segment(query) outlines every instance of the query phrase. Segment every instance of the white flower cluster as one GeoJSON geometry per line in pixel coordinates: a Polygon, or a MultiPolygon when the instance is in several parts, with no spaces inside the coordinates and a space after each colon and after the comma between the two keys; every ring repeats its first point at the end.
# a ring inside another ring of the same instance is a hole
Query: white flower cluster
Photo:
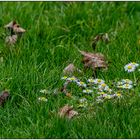
{"type": "Polygon", "coordinates": [[[83,90],[83,93],[88,93],[89,94],[93,92],[93,91],[94,90],[87,89],[83,90]]]}
{"type": "Polygon", "coordinates": [[[74,77],[69,77],[65,76],[60,79],[65,80],[68,82],[75,82],[78,86],[86,88],[87,87],[86,83],[85,83],[81,81],[75,77],[73,76],[74,77]]]}
{"type": "Polygon", "coordinates": [[[99,102],[103,102],[103,99],[108,99],[117,98],[121,98],[122,96],[122,94],[118,92],[117,92],[113,94],[107,94],[104,92],[99,92],[97,93],[101,96],[98,96],[96,100],[99,104],[99,102]]]}
{"type": "MultiPolygon", "coordinates": [[[[71,77],[64,76],[64,77],[60,78],[67,81],[65,82],[73,82],[75,83],[80,87],[84,88],[82,92],[90,95],[94,95],[97,102],[103,102],[104,100],[105,99],[120,98],[122,97],[122,92],[121,94],[122,90],[121,92],[115,91],[117,89],[115,88],[114,90],[110,89],[108,85],[106,84],[104,80],[100,79],[96,79],[90,78],[87,80],[87,85],[85,82],[81,81],[75,77],[71,77]]],[[[119,89],[132,89],[134,84],[133,83],[131,80],[127,79],[123,79],[119,81],[118,81],[115,86],[119,89]]],[[[133,62],[131,63],[130,63],[124,66],[125,71],[129,72],[130,74],[130,72],[134,72],[139,65],[138,63],[133,62]]],[[[88,103],[85,95],[86,98],[81,98],[79,101],[80,104],[78,105],[81,107],[83,107],[87,106],[88,103]]]]}
{"type": "Polygon", "coordinates": [[[129,89],[133,88],[133,82],[131,80],[127,79],[122,79],[121,81],[117,82],[117,88],[125,89],[129,89]]]}
{"type": "Polygon", "coordinates": [[[89,83],[97,84],[101,84],[105,83],[105,81],[101,79],[93,79],[91,78],[87,80],[89,83]]]}
{"type": "Polygon", "coordinates": [[[86,98],[81,98],[80,100],[79,98],[79,103],[78,107],[80,107],[84,108],[88,106],[88,103],[86,98]]]}
{"type": "Polygon", "coordinates": [[[95,84],[93,85],[98,87],[94,87],[94,89],[98,89],[99,91],[103,91],[112,92],[112,91],[106,83],[105,85],[105,81],[101,79],[93,79],[91,78],[87,80],[90,84],[95,84]]]}

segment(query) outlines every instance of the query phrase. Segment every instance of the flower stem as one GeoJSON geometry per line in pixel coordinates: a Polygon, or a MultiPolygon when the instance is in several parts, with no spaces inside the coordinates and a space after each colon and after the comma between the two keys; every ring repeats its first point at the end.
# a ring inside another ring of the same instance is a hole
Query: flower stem
{"type": "Polygon", "coordinates": [[[134,82],[136,85],[136,81],[137,81],[135,73],[133,71],[134,82]]]}

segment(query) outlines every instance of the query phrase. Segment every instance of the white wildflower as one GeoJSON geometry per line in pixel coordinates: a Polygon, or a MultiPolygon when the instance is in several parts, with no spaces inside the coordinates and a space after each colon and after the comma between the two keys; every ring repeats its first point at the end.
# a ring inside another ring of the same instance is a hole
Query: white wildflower
{"type": "Polygon", "coordinates": [[[49,100],[47,98],[43,97],[39,97],[38,100],[41,101],[47,102],[49,100]]]}
{"type": "Polygon", "coordinates": [[[97,92],[97,94],[101,95],[106,94],[106,93],[102,91],[103,92],[97,92]]]}
{"type": "Polygon", "coordinates": [[[77,82],[77,85],[81,87],[87,87],[87,86],[84,82],[80,81],[81,82],[77,82]]]}
{"type": "Polygon", "coordinates": [[[118,83],[117,81],[117,86],[122,86],[120,85],[126,84],[124,82],[120,81],[118,83]]]}
{"type": "Polygon", "coordinates": [[[85,107],[84,108],[88,106],[88,103],[86,98],[81,98],[80,100],[79,98],[79,103],[78,107],[83,107],[81,108],[85,107]]]}
{"type": "Polygon", "coordinates": [[[65,80],[69,77],[65,76],[64,76],[60,79],[65,80]]]}
{"type": "Polygon", "coordinates": [[[83,103],[87,102],[87,99],[86,98],[83,98],[79,99],[80,104],[81,103],[83,103]]]}
{"type": "Polygon", "coordinates": [[[129,89],[133,88],[133,85],[127,84],[123,84],[125,85],[118,86],[116,87],[123,89],[129,89]]]}
{"type": "Polygon", "coordinates": [[[94,79],[94,84],[101,84],[105,83],[105,81],[101,79],[94,79]]]}
{"type": "Polygon", "coordinates": [[[48,91],[45,89],[41,89],[40,92],[44,94],[47,94],[48,91]]]}
{"type": "Polygon", "coordinates": [[[119,98],[123,97],[122,96],[122,94],[120,93],[116,93],[116,96],[119,98]]]}
{"type": "Polygon", "coordinates": [[[76,82],[78,81],[76,77],[72,76],[74,77],[70,77],[66,79],[67,81],[76,82]]]}
{"type": "Polygon", "coordinates": [[[89,83],[94,83],[94,79],[91,78],[87,80],[89,83]]]}
{"type": "Polygon", "coordinates": [[[105,99],[111,99],[113,97],[111,95],[107,95],[106,94],[105,99]]]}
{"type": "Polygon", "coordinates": [[[87,89],[83,90],[83,93],[88,93],[88,94],[93,92],[93,90],[87,89]]]}
{"type": "Polygon", "coordinates": [[[123,89],[129,89],[133,88],[133,86],[129,84],[124,84],[123,87],[123,89]]]}
{"type": "Polygon", "coordinates": [[[136,71],[134,70],[140,65],[137,63],[133,62],[131,63],[130,63],[124,66],[125,71],[130,72],[136,71]]]}
{"type": "Polygon", "coordinates": [[[99,85],[98,88],[100,91],[109,91],[111,89],[104,83],[103,83],[99,85]]]}
{"type": "Polygon", "coordinates": [[[131,84],[132,86],[133,82],[131,80],[127,79],[122,79],[122,82],[125,84],[131,84]]]}

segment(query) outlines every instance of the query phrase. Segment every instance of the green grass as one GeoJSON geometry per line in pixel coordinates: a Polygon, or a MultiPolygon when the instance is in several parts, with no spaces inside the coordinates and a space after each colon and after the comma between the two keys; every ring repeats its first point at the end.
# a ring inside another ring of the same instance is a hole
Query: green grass
{"type": "MultiPolygon", "coordinates": [[[[140,98],[139,94],[140,88],[140,84],[135,88],[131,97],[127,97],[118,101],[108,101],[102,104],[94,106],[92,110],[85,110],[85,112],[79,113],[79,116],[71,120],[63,119],[59,118],[57,114],[60,107],[67,103],[73,103],[70,99],[61,94],[54,96],[53,94],[53,90],[61,88],[62,84],[61,78],[63,69],[70,63],[74,63],[79,69],[83,70],[82,58],[77,49],[93,52],[91,45],[91,39],[99,33],[108,33],[110,37],[110,43],[99,42],[97,45],[97,51],[103,53],[111,63],[107,72],[98,72],[98,78],[104,79],[107,83],[111,81],[126,78],[133,80],[133,75],[124,71],[124,65],[132,61],[140,63],[140,44],[137,43],[140,38],[140,22],[139,18],[140,10],[140,2],[0,2],[0,36],[2,36],[5,32],[3,28],[4,25],[15,19],[21,26],[27,30],[23,37],[14,47],[10,47],[5,44],[4,39],[0,38],[0,47],[1,55],[4,59],[4,62],[0,64],[0,90],[9,89],[11,94],[11,99],[5,104],[4,108],[0,108],[0,138],[140,138],[140,126],[139,128],[140,118],[139,114],[140,110],[140,98]],[[50,91],[52,95],[49,95],[47,103],[38,103],[38,98],[41,94],[38,92],[42,89],[46,89],[50,91]],[[7,78],[13,78],[8,80],[7,78]]],[[[83,75],[78,76],[82,78],[87,77],[91,77],[91,71],[89,70],[83,75]]],[[[136,74],[137,79],[139,79],[139,71],[136,74]]]]}

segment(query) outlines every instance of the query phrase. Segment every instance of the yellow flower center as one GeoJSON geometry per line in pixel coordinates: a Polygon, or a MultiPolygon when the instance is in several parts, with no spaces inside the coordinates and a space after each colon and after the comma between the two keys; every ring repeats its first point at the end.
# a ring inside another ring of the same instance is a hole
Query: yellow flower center
{"type": "Polygon", "coordinates": [[[129,87],[129,84],[124,85],[127,87],[129,87]]]}
{"type": "Polygon", "coordinates": [[[112,96],[108,95],[104,97],[107,99],[110,99],[111,97],[112,96]]]}
{"type": "Polygon", "coordinates": [[[39,100],[44,101],[48,100],[44,97],[40,97],[39,100]]]}
{"type": "Polygon", "coordinates": [[[74,80],[76,79],[73,77],[69,79],[74,80]]]}
{"type": "Polygon", "coordinates": [[[129,64],[128,69],[132,69],[132,65],[131,67],[129,64]]]}
{"type": "Polygon", "coordinates": [[[67,76],[64,76],[63,79],[67,79],[67,76]]]}
{"type": "Polygon", "coordinates": [[[101,84],[102,87],[105,87],[107,85],[105,84],[101,84]]]}
{"type": "Polygon", "coordinates": [[[100,92],[101,95],[106,94],[104,92],[100,92]]]}
{"type": "Polygon", "coordinates": [[[91,92],[91,90],[87,89],[86,92],[91,92]]]}
{"type": "Polygon", "coordinates": [[[85,82],[80,82],[81,85],[85,84],[83,83],[85,82]]]}
{"type": "Polygon", "coordinates": [[[120,97],[122,95],[119,93],[117,93],[117,96],[120,97]]]}
{"type": "Polygon", "coordinates": [[[94,82],[94,80],[93,79],[89,79],[90,82],[94,82]]]}

